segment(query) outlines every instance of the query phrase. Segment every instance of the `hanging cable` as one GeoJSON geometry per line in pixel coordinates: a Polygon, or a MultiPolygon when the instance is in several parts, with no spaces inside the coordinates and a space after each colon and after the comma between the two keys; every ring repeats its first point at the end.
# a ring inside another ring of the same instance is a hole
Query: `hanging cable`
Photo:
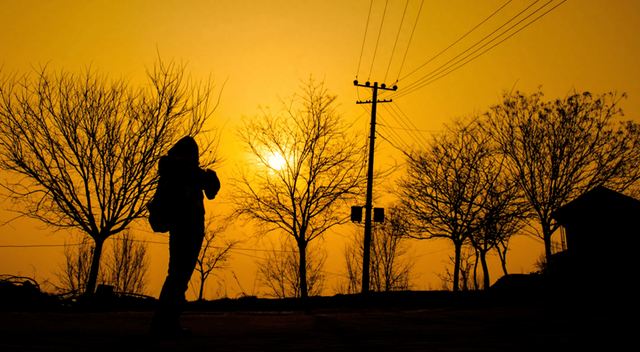
{"type": "MultiPolygon", "coordinates": [[[[390,108],[394,110],[395,113],[395,108],[397,108],[400,113],[399,115],[396,111],[396,113],[399,117],[401,119],[408,122],[407,126],[409,125],[414,128],[412,129],[408,127],[407,128],[407,130],[412,131],[419,131],[415,125],[412,121],[400,108],[400,106],[395,103],[394,103],[390,105],[390,108]]],[[[428,146],[429,142],[422,134],[423,133],[418,133],[421,139],[425,142],[424,146],[428,146]]]]}
{"type": "Polygon", "coordinates": [[[422,0],[414,26],[410,36],[406,51],[401,64],[396,81],[396,83],[399,82],[399,78],[401,74],[410,46],[412,39],[413,36],[419,19],[424,2],[424,0],[422,0]]]}
{"type": "Polygon", "coordinates": [[[381,35],[384,23],[384,19],[385,19],[388,2],[388,0],[387,0],[385,4],[385,6],[381,22],[379,33],[376,44],[372,60],[369,76],[367,79],[369,81],[374,64],[381,35]]]}
{"type": "MultiPolygon", "coordinates": [[[[508,24],[510,23],[527,11],[536,3],[540,0],[536,0],[535,2],[531,4],[523,10],[496,29],[489,34],[478,41],[473,45],[465,50],[436,69],[414,82],[410,84],[405,87],[404,91],[408,91],[410,89],[414,86],[420,84],[420,82],[429,79],[429,77],[435,74],[439,74],[438,70],[439,71],[448,65],[459,57],[463,55],[490,37],[508,24]]],[[[520,23],[528,18],[536,12],[534,12],[522,20],[511,27],[506,31],[496,37],[478,49],[479,50],[494,41],[520,23]]],[[[552,0],[535,11],[537,12],[542,8],[548,5],[552,0]]],[[[467,56],[458,62],[463,61],[467,56]]],[[[477,50],[472,53],[469,56],[478,51],[477,50]]]]}
{"type": "Polygon", "coordinates": [[[405,139],[400,136],[400,134],[391,127],[389,122],[382,116],[380,118],[381,123],[379,125],[381,129],[382,130],[387,131],[391,139],[394,139],[394,143],[399,144],[397,145],[404,144],[407,148],[409,144],[406,144],[405,139]],[[393,135],[396,137],[391,137],[391,135],[393,135]]]}
{"type": "Polygon", "coordinates": [[[407,143],[405,138],[402,138],[402,136],[392,129],[389,128],[389,124],[383,116],[379,116],[381,122],[379,125],[380,129],[376,131],[376,134],[380,136],[388,142],[392,147],[405,153],[407,150],[411,150],[411,146],[407,143]]]}
{"type": "Polygon", "coordinates": [[[391,54],[388,67],[383,81],[385,83],[389,72],[395,51],[401,31],[405,16],[407,8],[408,8],[409,0],[407,0],[398,31],[393,48],[391,54]]]}
{"type": "Polygon", "coordinates": [[[417,129],[411,129],[400,127],[395,127],[390,125],[386,127],[393,129],[394,130],[411,131],[423,133],[441,133],[444,131],[436,130],[417,129]]]}
{"type": "Polygon", "coordinates": [[[433,76],[434,71],[415,82],[410,85],[414,87],[409,90],[405,90],[400,94],[393,95],[394,98],[399,98],[422,88],[446,76],[462,67],[481,56],[529,26],[567,1],[564,0],[555,6],[506,37],[502,40],[467,61],[456,67],[453,66],[465,60],[505,34],[521,23],[525,20],[545,7],[553,1],[552,0],[547,3],[521,21],[517,23],[484,45],[440,72],[437,73],[435,77],[429,78],[427,76],[433,76]],[[420,81],[426,81],[428,82],[420,84],[420,81]]]}
{"type": "Polygon", "coordinates": [[[421,147],[425,148],[427,146],[426,145],[422,143],[423,142],[417,139],[421,137],[418,137],[415,132],[412,131],[407,128],[406,122],[397,115],[397,112],[391,110],[385,105],[389,105],[390,104],[386,104],[382,106],[396,122],[397,123],[404,128],[405,132],[407,132],[409,138],[413,140],[414,142],[415,143],[421,147]]]}
{"type": "Polygon", "coordinates": [[[367,20],[363,42],[362,46],[361,51],[360,57],[356,74],[356,79],[357,79],[360,69],[362,58],[366,40],[368,29],[371,12],[372,7],[373,3],[373,0],[371,0],[368,17],[367,20]]]}
{"type": "Polygon", "coordinates": [[[377,130],[376,134],[394,148],[400,151],[404,154],[406,154],[408,149],[409,151],[411,147],[405,146],[404,148],[397,145],[398,142],[388,135],[389,136],[386,136],[378,131],[377,130]]]}
{"type": "MultiPolygon", "coordinates": [[[[423,67],[435,59],[448,50],[467,36],[474,31],[491,18],[499,12],[513,0],[509,0],[497,10],[461,37],[453,43],[439,53],[417,68],[408,74],[397,80],[399,81],[403,80],[423,67]]],[[[537,3],[540,0],[536,0],[537,3]]]]}

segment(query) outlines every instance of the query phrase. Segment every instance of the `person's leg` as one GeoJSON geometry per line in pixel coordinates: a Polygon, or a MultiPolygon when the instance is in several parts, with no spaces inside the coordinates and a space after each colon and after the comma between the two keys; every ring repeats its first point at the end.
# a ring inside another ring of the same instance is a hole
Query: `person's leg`
{"type": "Polygon", "coordinates": [[[183,228],[171,232],[170,237],[170,253],[168,274],[160,294],[158,305],[152,326],[152,330],[161,331],[179,331],[182,329],[180,325],[179,320],[185,300],[185,293],[188,288],[189,281],[196,265],[204,233],[197,226],[190,228],[183,228]]]}

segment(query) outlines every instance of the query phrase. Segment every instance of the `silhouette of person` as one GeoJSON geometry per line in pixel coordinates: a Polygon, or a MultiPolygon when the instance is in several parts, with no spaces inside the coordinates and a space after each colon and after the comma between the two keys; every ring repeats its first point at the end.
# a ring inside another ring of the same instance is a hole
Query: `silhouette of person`
{"type": "Polygon", "coordinates": [[[204,235],[204,192],[208,199],[213,199],[221,187],[215,171],[200,169],[198,145],[193,138],[188,136],[179,140],[159,161],[158,170],[160,176],[158,188],[162,188],[166,198],[165,203],[168,208],[169,220],[169,258],[168,273],[160,294],[158,305],[151,326],[151,333],[162,337],[179,336],[187,336],[191,334],[190,330],[182,328],[179,321],[185,299],[185,294],[199,254],[204,235]]]}

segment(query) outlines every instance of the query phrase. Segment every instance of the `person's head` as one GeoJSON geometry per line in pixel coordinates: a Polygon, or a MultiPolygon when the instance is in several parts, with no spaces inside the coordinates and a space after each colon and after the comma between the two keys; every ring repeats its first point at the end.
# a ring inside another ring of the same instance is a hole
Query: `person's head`
{"type": "Polygon", "coordinates": [[[198,163],[199,155],[199,151],[198,146],[194,139],[190,136],[186,136],[181,139],[168,151],[168,155],[176,157],[186,158],[194,161],[198,163]]]}

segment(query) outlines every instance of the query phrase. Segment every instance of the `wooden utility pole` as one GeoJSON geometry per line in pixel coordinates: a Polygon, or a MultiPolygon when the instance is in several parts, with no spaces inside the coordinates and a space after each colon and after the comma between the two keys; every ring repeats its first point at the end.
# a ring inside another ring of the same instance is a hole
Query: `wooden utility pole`
{"type": "Polygon", "coordinates": [[[376,114],[376,109],[377,103],[384,103],[393,101],[387,100],[377,101],[378,89],[394,91],[398,89],[396,85],[391,88],[387,88],[385,84],[379,85],[375,81],[372,87],[369,81],[362,85],[356,79],[353,84],[358,87],[373,88],[373,97],[371,101],[357,102],[355,104],[372,104],[371,115],[370,143],[369,152],[367,183],[367,189],[365,209],[365,224],[363,262],[362,285],[362,293],[369,293],[370,261],[371,233],[372,227],[372,211],[373,175],[375,136],[376,114]]]}

